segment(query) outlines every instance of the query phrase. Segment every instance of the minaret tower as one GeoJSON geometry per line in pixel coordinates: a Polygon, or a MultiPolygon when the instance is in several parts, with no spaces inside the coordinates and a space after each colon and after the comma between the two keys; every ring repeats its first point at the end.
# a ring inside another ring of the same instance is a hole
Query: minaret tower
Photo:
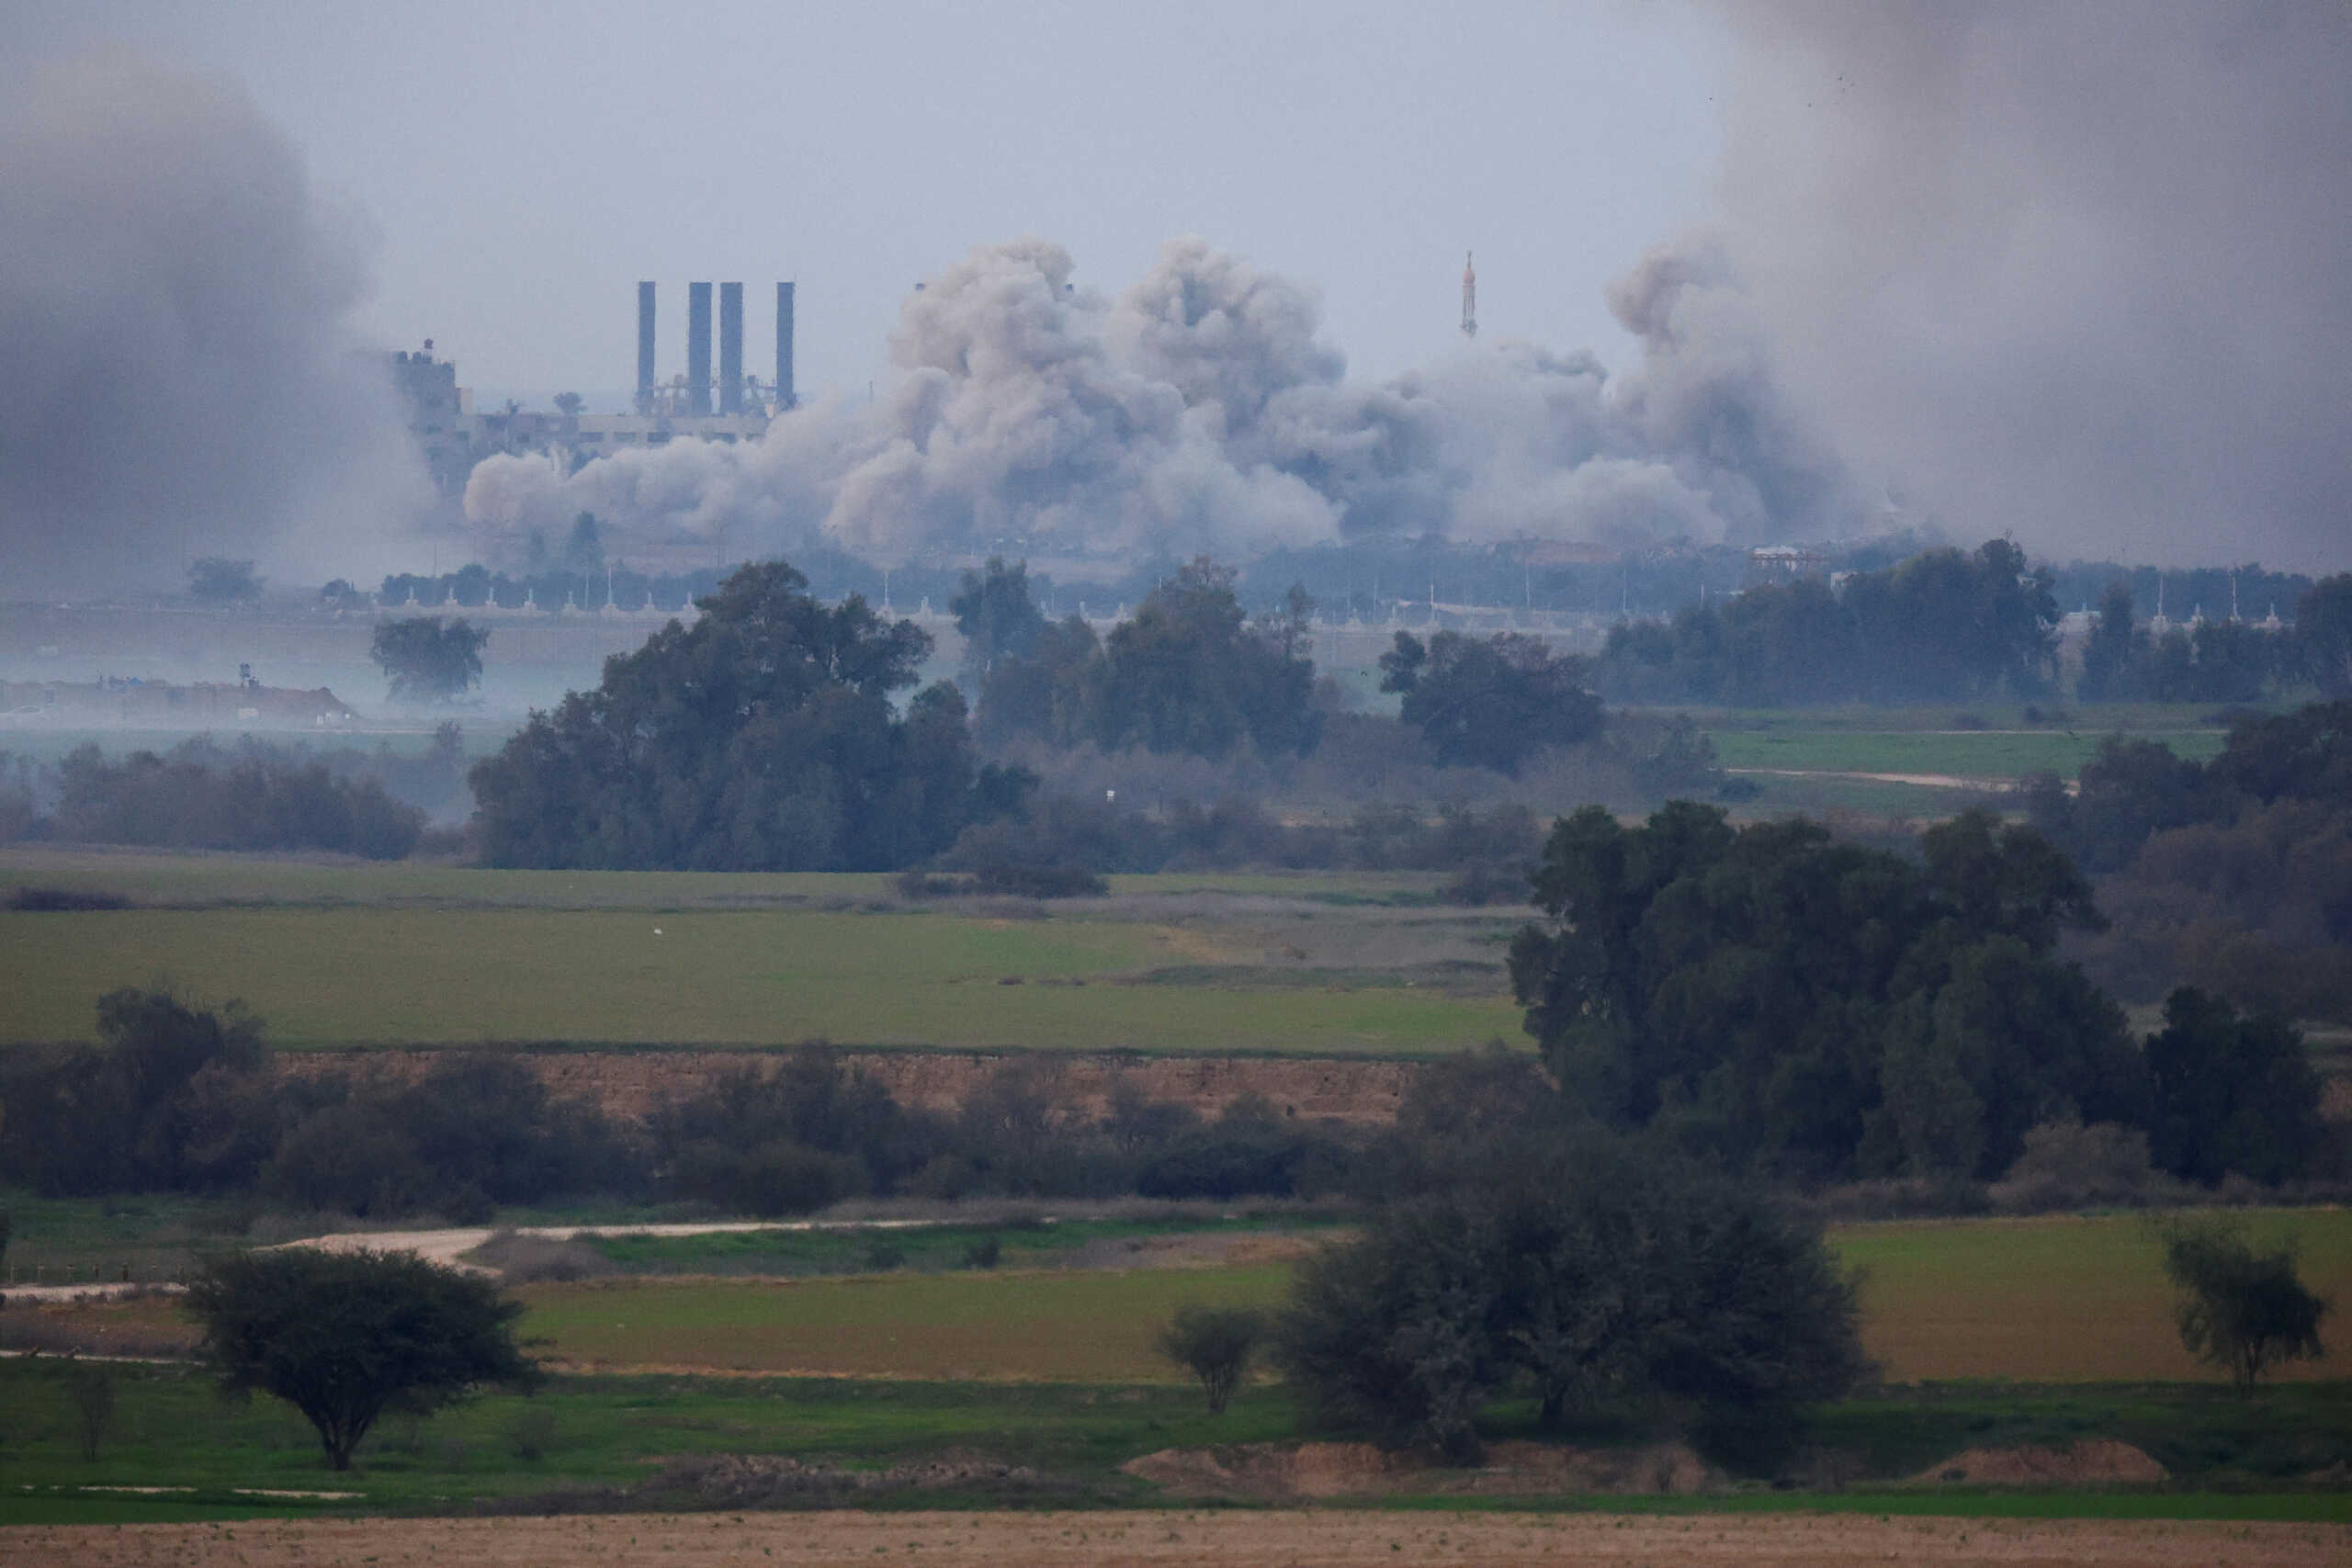
{"type": "Polygon", "coordinates": [[[1465,268],[1463,276],[1463,302],[1461,330],[1464,337],[1475,339],[1477,330],[1476,316],[1476,281],[1470,253],[1465,253],[1465,268]]]}

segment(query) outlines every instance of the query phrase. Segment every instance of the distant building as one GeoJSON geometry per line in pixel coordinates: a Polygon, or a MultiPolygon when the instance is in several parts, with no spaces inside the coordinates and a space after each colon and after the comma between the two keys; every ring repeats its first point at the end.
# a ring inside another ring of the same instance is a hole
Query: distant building
{"type": "Polygon", "coordinates": [[[1824,552],[1804,547],[1784,545],[1751,548],[1747,553],[1744,587],[1750,588],[1823,579],[1827,575],[1827,557],[1824,552]]]}

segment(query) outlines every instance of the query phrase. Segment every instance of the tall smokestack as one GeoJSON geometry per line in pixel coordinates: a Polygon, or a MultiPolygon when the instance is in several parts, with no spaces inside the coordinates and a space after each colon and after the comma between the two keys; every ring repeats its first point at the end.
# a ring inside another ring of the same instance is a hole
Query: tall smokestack
{"type": "Polygon", "coordinates": [[[638,286],[638,344],[637,404],[639,413],[650,412],[656,375],[656,284],[651,281],[640,281],[638,286]]]}
{"type": "Polygon", "coordinates": [[[797,407],[794,378],[794,332],[795,282],[782,281],[777,283],[775,374],[775,394],[779,412],[797,407]]]}
{"type": "Polygon", "coordinates": [[[689,414],[707,416],[711,412],[712,285],[708,282],[689,283],[689,299],[687,383],[689,414]]]}
{"type": "Polygon", "coordinates": [[[724,414],[740,414],[742,405],[743,289],[741,282],[722,282],[719,286],[719,412],[724,414]]]}

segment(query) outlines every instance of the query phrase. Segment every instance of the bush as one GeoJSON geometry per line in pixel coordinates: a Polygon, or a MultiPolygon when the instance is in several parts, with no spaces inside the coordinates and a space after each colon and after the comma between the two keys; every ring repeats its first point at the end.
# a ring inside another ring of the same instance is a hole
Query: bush
{"type": "Polygon", "coordinates": [[[1156,1337],[1156,1347],[1165,1358],[1191,1371],[1202,1382],[1212,1414],[1221,1414],[1248,1374],[1250,1361],[1265,1332],[1265,1315],[1252,1309],[1187,1304],[1180,1308],[1156,1337]]]}
{"type": "Polygon", "coordinates": [[[2160,1179],[2150,1159],[2147,1134],[2111,1122],[2086,1125],[2064,1120],[2038,1125],[2024,1135],[2024,1150],[1995,1191],[1996,1204],[2013,1212],[2033,1212],[2104,1205],[2135,1205],[2145,1201],[2160,1179]]]}

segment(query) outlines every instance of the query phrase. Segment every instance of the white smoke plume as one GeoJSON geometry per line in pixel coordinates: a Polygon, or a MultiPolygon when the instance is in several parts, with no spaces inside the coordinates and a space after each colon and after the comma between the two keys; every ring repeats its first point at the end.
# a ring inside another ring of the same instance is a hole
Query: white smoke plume
{"type": "Polygon", "coordinates": [[[237,88],[105,52],[46,67],[0,116],[0,599],[177,585],[193,557],[254,557],[285,570],[332,559],[346,570],[361,542],[430,497],[382,373],[350,356],[345,324],[367,281],[354,227],[312,197],[297,152],[237,88]]]}
{"type": "Polygon", "coordinates": [[[978,248],[908,299],[890,347],[902,377],[885,406],[865,411],[823,404],[779,421],[761,441],[737,446],[685,441],[594,460],[574,475],[539,458],[492,457],[476,468],[466,496],[469,518],[492,534],[558,529],[584,509],[641,538],[719,536],[744,550],[789,547],[820,535],[881,562],[985,549],[1126,560],[1148,551],[1246,558],[1273,547],[1386,533],[1487,539],[1521,536],[1619,542],[1816,537],[1849,532],[1861,519],[1835,460],[1782,407],[1715,256],[1702,244],[1645,263],[1614,303],[1647,350],[1640,371],[1612,379],[1590,355],[1561,356],[1523,344],[1467,345],[1430,368],[1378,387],[1348,381],[1343,355],[1322,337],[1314,292],[1187,237],[1168,243],[1152,272],[1114,299],[1072,285],[1073,260],[1059,246],[1035,238],[978,248]]]}
{"type": "Polygon", "coordinates": [[[1895,479],[1966,538],[2012,530],[2029,547],[2158,563],[2264,558],[2275,566],[2342,570],[2352,540],[2352,7],[2335,0],[2130,0],[2130,4],[1742,0],[1719,7],[1742,41],[1726,122],[1725,242],[1775,352],[1775,373],[1860,469],[1895,479]]]}

